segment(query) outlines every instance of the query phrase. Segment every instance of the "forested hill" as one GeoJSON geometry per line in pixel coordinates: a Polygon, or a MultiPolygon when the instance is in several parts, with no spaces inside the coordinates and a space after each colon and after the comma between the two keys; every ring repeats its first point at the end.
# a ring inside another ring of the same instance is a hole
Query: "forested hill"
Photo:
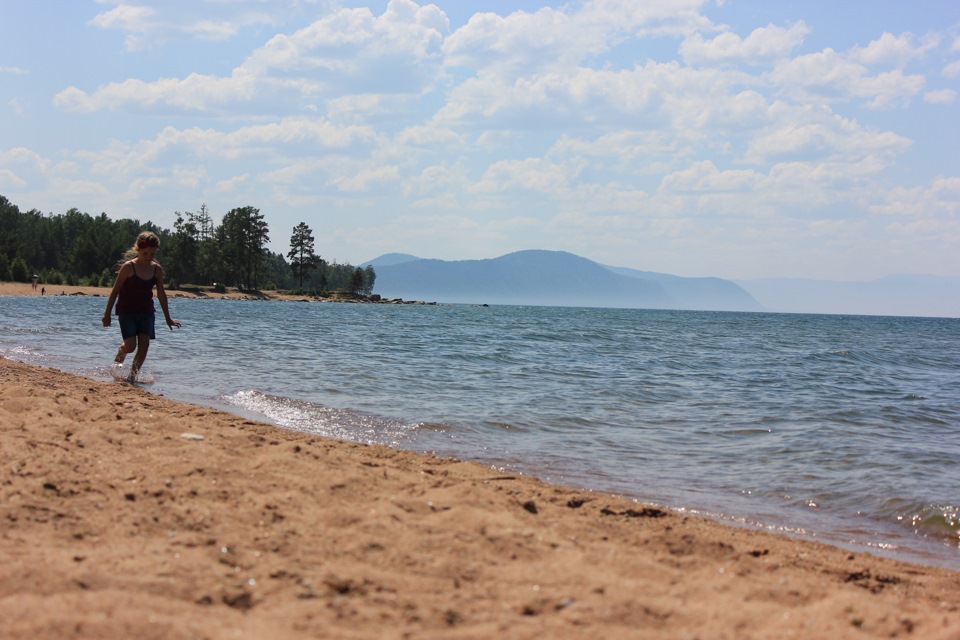
{"type": "Polygon", "coordinates": [[[495,259],[452,261],[421,259],[403,254],[389,254],[367,262],[377,270],[377,292],[387,297],[434,300],[444,302],[573,306],[751,311],[762,309],[755,299],[735,283],[717,278],[684,278],[670,275],[611,268],[566,252],[530,250],[508,254],[495,259]]]}
{"type": "Polygon", "coordinates": [[[113,220],[104,213],[95,216],[72,209],[63,214],[44,214],[35,210],[23,212],[6,198],[0,195],[0,280],[25,281],[36,273],[41,283],[98,286],[112,286],[117,262],[142,230],[152,231],[160,237],[158,260],[164,267],[169,285],[173,288],[183,284],[210,285],[217,283],[244,289],[300,289],[319,292],[342,289],[370,293],[376,273],[346,264],[328,263],[313,253],[312,231],[304,222],[294,228],[292,238],[288,229],[280,233],[280,239],[291,238],[291,265],[284,256],[267,250],[271,231],[266,217],[253,207],[240,207],[227,212],[218,223],[203,205],[198,212],[175,212],[176,222],[173,230],[161,228],[151,222],[128,219],[113,220]]]}

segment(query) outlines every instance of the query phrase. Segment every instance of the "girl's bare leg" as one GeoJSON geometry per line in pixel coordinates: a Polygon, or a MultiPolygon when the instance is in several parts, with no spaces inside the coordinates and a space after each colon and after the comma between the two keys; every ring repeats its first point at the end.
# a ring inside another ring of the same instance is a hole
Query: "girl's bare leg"
{"type": "Polygon", "coordinates": [[[135,379],[146,358],[149,347],[150,339],[148,335],[144,334],[139,334],[137,338],[137,346],[131,370],[131,378],[135,379]]]}
{"type": "Polygon", "coordinates": [[[115,364],[122,364],[124,361],[127,354],[133,352],[136,347],[136,338],[130,338],[122,342],[115,357],[115,364]]]}

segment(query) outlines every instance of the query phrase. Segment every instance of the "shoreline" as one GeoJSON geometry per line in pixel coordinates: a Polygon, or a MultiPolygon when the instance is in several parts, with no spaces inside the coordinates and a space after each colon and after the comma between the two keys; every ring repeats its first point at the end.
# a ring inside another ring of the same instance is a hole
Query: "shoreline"
{"type": "MultiPolygon", "coordinates": [[[[325,298],[314,297],[303,295],[292,295],[274,290],[248,292],[230,288],[224,294],[210,291],[176,290],[166,289],[167,297],[172,300],[181,299],[217,299],[263,301],[316,302],[423,305],[436,305],[436,302],[380,298],[363,300],[351,296],[334,293],[325,298]]],[[[0,297],[72,296],[99,297],[107,298],[112,288],[104,287],[57,285],[46,285],[38,284],[35,291],[31,283],[0,282],[0,297]]]]}
{"type": "Polygon", "coordinates": [[[852,638],[902,636],[946,639],[960,636],[960,572],[891,560],[810,541],[688,516],[610,495],[557,486],[483,465],[375,446],[330,440],[159,397],[131,385],[93,380],[0,358],[0,521],[0,551],[7,560],[0,586],[0,613],[10,638],[110,637],[441,638],[738,637],[852,638]]]}
{"type": "MultiPolygon", "coordinates": [[[[35,291],[31,283],[8,282],[0,282],[0,297],[8,296],[32,297],[41,295],[43,289],[47,289],[45,295],[50,296],[69,296],[108,297],[111,291],[110,287],[73,286],[63,285],[50,285],[38,284],[35,291]]],[[[187,299],[223,299],[300,301],[311,300],[307,297],[284,294],[276,291],[261,291],[262,296],[256,296],[231,288],[225,293],[198,293],[190,291],[166,289],[167,295],[170,299],[182,298],[187,299]]]]}

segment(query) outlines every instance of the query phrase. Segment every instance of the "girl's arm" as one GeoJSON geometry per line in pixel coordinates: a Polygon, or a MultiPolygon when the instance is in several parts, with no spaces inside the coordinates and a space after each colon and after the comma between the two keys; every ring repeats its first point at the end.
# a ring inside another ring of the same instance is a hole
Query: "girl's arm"
{"type": "Polygon", "coordinates": [[[164,272],[161,266],[157,263],[157,272],[155,282],[157,290],[156,294],[165,318],[166,323],[171,330],[175,327],[181,328],[181,323],[177,320],[171,318],[168,306],[168,301],[163,283],[164,279],[164,272]]]}
{"type": "Polygon", "coordinates": [[[109,296],[105,312],[102,321],[104,327],[109,327],[111,323],[111,316],[113,308],[123,284],[130,275],[133,268],[129,262],[125,262],[122,266],[118,273],[113,287],[109,296]]]}

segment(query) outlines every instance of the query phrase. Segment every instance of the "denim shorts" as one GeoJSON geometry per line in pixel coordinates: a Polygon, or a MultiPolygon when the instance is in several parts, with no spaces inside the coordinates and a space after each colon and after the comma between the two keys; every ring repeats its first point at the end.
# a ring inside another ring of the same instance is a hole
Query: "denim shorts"
{"type": "Polygon", "coordinates": [[[135,337],[141,334],[145,334],[151,339],[155,339],[155,313],[151,312],[142,312],[140,313],[126,313],[118,315],[118,319],[123,339],[127,339],[135,337]]]}

